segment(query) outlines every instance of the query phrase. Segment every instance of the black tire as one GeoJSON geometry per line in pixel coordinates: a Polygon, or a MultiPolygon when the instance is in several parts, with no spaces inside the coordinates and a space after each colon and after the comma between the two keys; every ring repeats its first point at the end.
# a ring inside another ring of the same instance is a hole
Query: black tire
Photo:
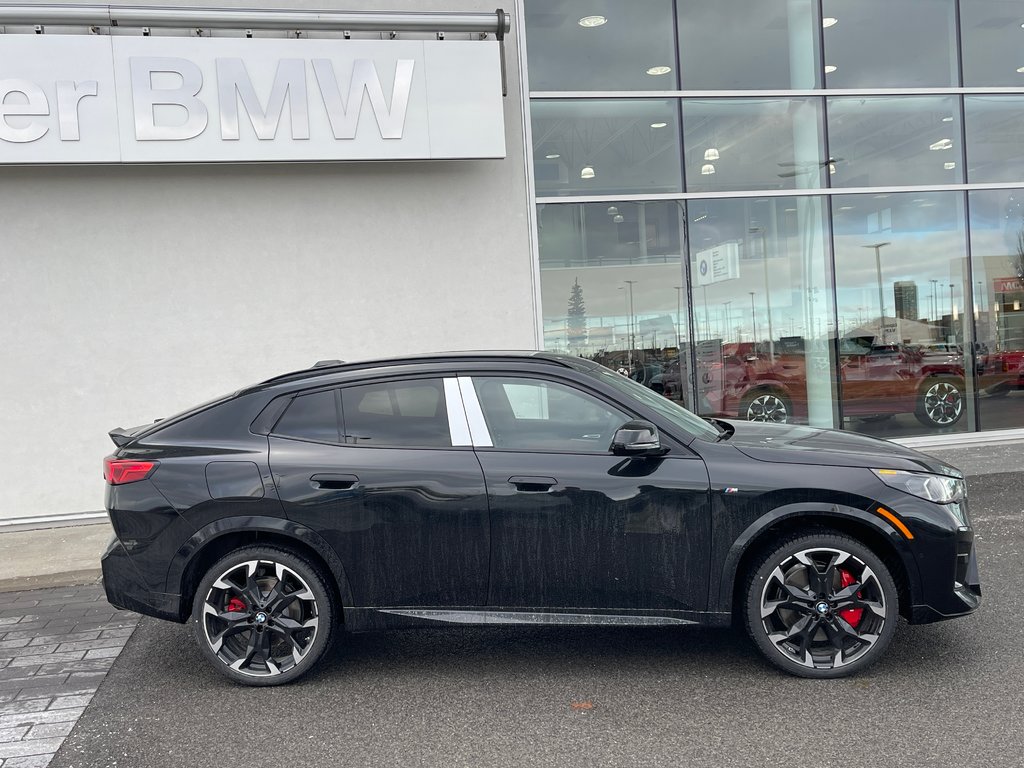
{"type": "Polygon", "coordinates": [[[747,393],[743,398],[740,405],[738,415],[741,420],[773,423],[789,423],[792,418],[792,402],[786,394],[777,389],[762,389],[747,393]]]}
{"type": "Polygon", "coordinates": [[[252,686],[273,686],[291,682],[308,672],[334,643],[337,611],[333,592],[319,569],[303,557],[286,549],[268,546],[250,546],[229,553],[207,571],[195,593],[191,621],[200,650],[218,671],[237,683],[252,686]]]}
{"type": "Polygon", "coordinates": [[[915,416],[921,424],[934,428],[943,429],[955,425],[962,417],[966,408],[964,380],[953,376],[938,376],[927,378],[919,388],[915,416]]]}
{"type": "Polygon", "coordinates": [[[899,614],[898,593],[891,574],[879,557],[857,540],[839,533],[822,532],[785,538],[754,564],[747,577],[743,610],[747,631],[767,660],[784,671],[800,677],[820,679],[844,677],[862,671],[881,657],[892,639],[899,614]]]}

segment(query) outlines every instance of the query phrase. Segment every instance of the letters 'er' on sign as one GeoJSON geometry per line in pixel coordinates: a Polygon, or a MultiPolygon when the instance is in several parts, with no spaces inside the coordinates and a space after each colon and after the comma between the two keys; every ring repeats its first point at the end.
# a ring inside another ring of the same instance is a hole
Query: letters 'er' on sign
{"type": "Polygon", "coordinates": [[[483,41],[370,41],[0,35],[0,163],[218,162],[477,158],[504,157],[505,149],[498,45],[483,41]]]}

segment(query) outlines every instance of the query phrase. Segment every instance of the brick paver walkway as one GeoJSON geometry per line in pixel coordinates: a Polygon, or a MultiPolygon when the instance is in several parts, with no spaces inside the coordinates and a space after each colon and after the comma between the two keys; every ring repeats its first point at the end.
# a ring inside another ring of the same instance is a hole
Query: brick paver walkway
{"type": "Polygon", "coordinates": [[[107,603],[100,585],[80,587],[43,589],[29,591],[0,593],[0,768],[45,768],[71,730],[135,628],[139,615],[125,611],[119,611],[107,603]]]}

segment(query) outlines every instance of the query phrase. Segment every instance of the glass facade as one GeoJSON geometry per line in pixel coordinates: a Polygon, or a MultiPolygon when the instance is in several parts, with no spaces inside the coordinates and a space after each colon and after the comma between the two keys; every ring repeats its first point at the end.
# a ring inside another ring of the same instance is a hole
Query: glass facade
{"type": "Polygon", "coordinates": [[[1024,41],[1024,8],[1018,0],[738,0],[732,2],[588,0],[525,0],[525,16],[545,347],[597,360],[701,414],[836,427],[889,437],[1024,427],[1024,41]]]}

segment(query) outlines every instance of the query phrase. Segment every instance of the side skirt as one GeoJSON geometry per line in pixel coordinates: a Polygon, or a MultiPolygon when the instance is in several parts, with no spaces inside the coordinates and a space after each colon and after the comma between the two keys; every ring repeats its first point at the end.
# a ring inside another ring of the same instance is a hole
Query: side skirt
{"type": "Polygon", "coordinates": [[[546,625],[565,626],[578,625],[601,626],[682,626],[686,625],[727,626],[732,618],[728,613],[721,614],[689,611],[646,612],[611,611],[595,612],[575,611],[571,609],[542,609],[493,607],[455,608],[396,607],[378,608],[348,608],[344,611],[346,630],[355,632],[388,629],[424,627],[452,624],[485,626],[504,625],[546,625]]]}

